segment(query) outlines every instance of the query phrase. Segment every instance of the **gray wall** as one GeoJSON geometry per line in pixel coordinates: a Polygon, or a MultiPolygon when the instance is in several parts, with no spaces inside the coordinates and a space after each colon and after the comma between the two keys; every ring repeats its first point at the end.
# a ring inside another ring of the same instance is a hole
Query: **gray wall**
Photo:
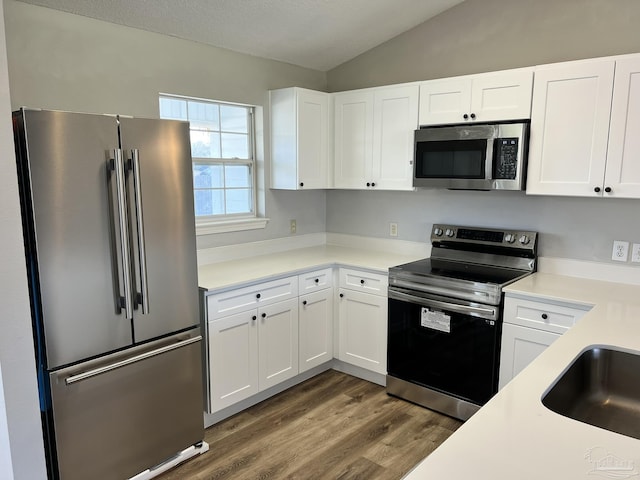
{"type": "MultiPolygon", "coordinates": [[[[111,24],[9,0],[5,0],[5,16],[12,108],[25,106],[76,111],[125,114],[146,117],[158,117],[158,93],[162,92],[250,104],[266,107],[268,103],[268,90],[296,85],[317,90],[326,90],[326,73],[320,72],[140,30],[111,24]]],[[[261,189],[268,216],[271,220],[264,230],[198,237],[198,247],[205,247],[281,237],[289,234],[289,219],[297,219],[298,234],[324,232],[326,196],[324,191],[294,193],[261,189]]],[[[269,178],[269,137],[265,135],[265,179],[269,178]]],[[[269,131],[268,118],[264,118],[264,128],[269,131]]]]}
{"type": "Polygon", "coordinates": [[[42,433],[39,411],[27,284],[25,266],[15,160],[13,148],[13,137],[10,113],[10,100],[5,49],[4,22],[2,12],[3,1],[0,0],[0,223],[0,250],[2,254],[2,266],[0,270],[0,479],[19,480],[42,479],[46,477],[42,433]]]}
{"type": "MultiPolygon", "coordinates": [[[[534,2],[507,0],[467,0],[449,11],[328,72],[327,77],[329,91],[335,91],[496,70],[591,57],[640,52],[640,3],[636,0],[538,0],[534,2]]],[[[398,222],[399,239],[426,241],[432,224],[438,222],[534,229],[541,232],[540,250],[542,255],[611,262],[612,241],[616,239],[640,243],[639,200],[593,198],[533,197],[520,193],[498,192],[463,192],[432,190],[420,190],[412,193],[333,191],[327,197],[327,231],[381,237],[388,236],[390,222],[398,222]]]]}

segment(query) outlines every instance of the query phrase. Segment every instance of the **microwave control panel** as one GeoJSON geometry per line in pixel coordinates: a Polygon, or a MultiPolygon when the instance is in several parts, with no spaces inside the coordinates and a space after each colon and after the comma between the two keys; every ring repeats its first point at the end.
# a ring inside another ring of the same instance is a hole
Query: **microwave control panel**
{"type": "Polygon", "coordinates": [[[496,138],[494,145],[494,152],[493,179],[503,179],[512,180],[516,179],[518,158],[519,140],[518,138],[496,138]]]}

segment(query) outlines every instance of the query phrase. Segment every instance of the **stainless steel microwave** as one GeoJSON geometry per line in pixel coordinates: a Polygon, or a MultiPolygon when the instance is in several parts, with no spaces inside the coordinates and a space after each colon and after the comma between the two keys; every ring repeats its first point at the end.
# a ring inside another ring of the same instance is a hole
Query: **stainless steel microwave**
{"type": "Polygon", "coordinates": [[[428,187],[477,190],[524,190],[526,185],[526,176],[529,130],[529,122],[495,123],[454,125],[450,126],[423,127],[415,132],[414,178],[413,183],[414,187],[428,187]]]}

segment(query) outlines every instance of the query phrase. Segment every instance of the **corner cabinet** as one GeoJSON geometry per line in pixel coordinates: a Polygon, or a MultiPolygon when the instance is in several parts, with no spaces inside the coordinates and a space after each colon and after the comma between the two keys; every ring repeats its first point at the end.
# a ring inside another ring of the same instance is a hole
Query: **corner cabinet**
{"type": "Polygon", "coordinates": [[[640,55],[626,57],[563,63],[539,67],[536,71],[532,108],[527,194],[603,197],[640,198],[640,163],[636,160],[640,154],[640,140],[636,132],[640,127],[640,55]]]}
{"type": "Polygon", "coordinates": [[[544,300],[532,296],[526,298],[517,296],[511,297],[508,293],[505,297],[499,373],[499,389],[504,386],[527,366],[550,345],[579,320],[586,313],[590,310],[591,306],[587,305],[544,300]]]}
{"type": "Polygon", "coordinates": [[[329,126],[330,122],[330,94],[296,87],[270,91],[271,129],[271,188],[293,190],[330,188],[329,126]]]}
{"type": "Polygon", "coordinates": [[[383,375],[387,373],[386,353],[387,349],[387,295],[388,277],[385,275],[344,268],[339,269],[338,313],[339,342],[338,351],[338,358],[343,361],[383,375]]]}
{"type": "Polygon", "coordinates": [[[533,80],[533,68],[527,68],[429,81],[420,83],[419,125],[438,125],[528,119],[531,114],[531,100],[533,80]]]}
{"type": "Polygon", "coordinates": [[[412,190],[413,166],[413,132],[417,127],[418,105],[418,85],[403,85],[399,86],[360,90],[333,94],[334,110],[334,188],[355,189],[412,190]]]}

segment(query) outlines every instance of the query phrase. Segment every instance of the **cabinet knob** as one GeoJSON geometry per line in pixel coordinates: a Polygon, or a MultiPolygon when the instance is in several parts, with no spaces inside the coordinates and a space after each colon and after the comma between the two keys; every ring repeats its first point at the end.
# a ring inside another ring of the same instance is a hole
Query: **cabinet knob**
{"type": "Polygon", "coordinates": [[[260,299],[261,298],[261,294],[259,293],[257,294],[256,295],[256,299],[260,299]]]}
{"type": "Polygon", "coordinates": [[[472,118],[470,119],[475,119],[476,117],[475,113],[471,113],[470,117],[472,118]]]}
{"type": "Polygon", "coordinates": [[[372,186],[371,185],[370,182],[367,182],[366,185],[368,187],[372,186]]]}
{"type": "Polygon", "coordinates": [[[300,184],[300,187],[302,187],[304,186],[304,182],[300,182],[299,186],[300,184]]]}
{"type": "Polygon", "coordinates": [[[542,319],[546,320],[548,317],[549,316],[545,313],[544,313],[541,315],[542,319]]]}
{"type": "Polygon", "coordinates": [[[601,190],[601,188],[599,187],[595,187],[594,190],[594,192],[599,193],[601,190]]]}
{"type": "Polygon", "coordinates": [[[252,319],[254,322],[257,318],[257,316],[255,315],[254,316],[253,314],[252,319]]]}
{"type": "Polygon", "coordinates": [[[372,182],[371,185],[373,187],[375,187],[376,184],[374,183],[376,182],[372,182]]]}
{"type": "Polygon", "coordinates": [[[365,281],[366,280],[362,279],[360,281],[361,285],[364,285],[365,281]]]}
{"type": "Polygon", "coordinates": [[[469,117],[468,114],[464,114],[463,117],[466,121],[469,117]]]}
{"type": "Polygon", "coordinates": [[[605,189],[604,189],[606,193],[611,193],[612,189],[611,187],[605,187],[605,189]]]}
{"type": "Polygon", "coordinates": [[[307,301],[305,300],[301,303],[305,306],[307,305],[307,301]]]}
{"type": "Polygon", "coordinates": [[[261,316],[263,319],[266,318],[267,314],[266,313],[262,313],[261,316]]]}
{"type": "Polygon", "coordinates": [[[340,298],[343,298],[344,296],[343,292],[342,294],[341,292],[339,295],[340,298]]]}
{"type": "Polygon", "coordinates": [[[319,279],[317,277],[314,281],[316,284],[319,283],[319,279]]]}

